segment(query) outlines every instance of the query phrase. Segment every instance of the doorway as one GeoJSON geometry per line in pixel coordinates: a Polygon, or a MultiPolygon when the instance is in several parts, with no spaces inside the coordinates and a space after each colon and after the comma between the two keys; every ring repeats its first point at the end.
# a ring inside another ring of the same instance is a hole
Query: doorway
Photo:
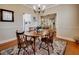
{"type": "Polygon", "coordinates": [[[53,29],[55,32],[56,30],[56,13],[54,14],[50,14],[43,16],[41,16],[41,26],[44,27],[49,27],[53,29]]]}

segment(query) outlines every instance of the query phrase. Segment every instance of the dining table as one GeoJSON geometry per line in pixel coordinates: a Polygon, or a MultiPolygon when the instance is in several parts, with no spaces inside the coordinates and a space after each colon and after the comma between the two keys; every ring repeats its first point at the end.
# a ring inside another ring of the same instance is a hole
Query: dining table
{"type": "Polygon", "coordinates": [[[30,37],[34,39],[33,41],[34,45],[33,43],[34,47],[33,51],[34,49],[34,56],[36,53],[36,49],[35,42],[37,39],[38,38],[39,40],[39,37],[42,37],[50,31],[51,33],[51,30],[49,29],[43,29],[43,30],[39,32],[35,31],[29,31],[24,33],[26,37],[30,37]]]}
{"type": "Polygon", "coordinates": [[[36,33],[38,32],[32,31],[28,32],[26,32],[24,33],[26,37],[30,37],[34,39],[33,41],[34,45],[34,56],[36,53],[36,48],[35,43],[36,39],[42,35],[42,32],[36,33]]]}

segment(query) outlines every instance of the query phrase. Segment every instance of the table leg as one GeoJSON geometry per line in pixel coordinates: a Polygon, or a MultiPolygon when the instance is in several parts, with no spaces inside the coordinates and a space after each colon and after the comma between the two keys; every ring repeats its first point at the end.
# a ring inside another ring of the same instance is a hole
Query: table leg
{"type": "Polygon", "coordinates": [[[35,36],[34,39],[34,55],[36,54],[35,51],[36,53],[35,48],[36,50],[35,43],[35,36]]]}

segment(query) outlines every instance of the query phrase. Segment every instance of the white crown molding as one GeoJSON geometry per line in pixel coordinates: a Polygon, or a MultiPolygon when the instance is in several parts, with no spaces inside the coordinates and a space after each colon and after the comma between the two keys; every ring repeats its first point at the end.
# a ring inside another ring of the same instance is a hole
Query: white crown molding
{"type": "Polygon", "coordinates": [[[24,4],[22,5],[28,8],[32,9],[32,7],[28,6],[31,4],[24,4]]]}
{"type": "MultiPolygon", "coordinates": [[[[52,5],[48,4],[49,5],[51,6],[49,7],[47,7],[46,4],[42,4],[46,6],[46,10],[50,8],[51,8],[61,5],[59,4],[50,4],[52,5]]],[[[33,10],[32,6],[34,5],[32,4],[23,4],[24,6],[33,10]],[[30,5],[31,5],[31,6],[30,7],[30,5]]]]}
{"type": "Polygon", "coordinates": [[[47,8],[45,9],[49,9],[60,5],[61,4],[56,4],[47,8]]]}

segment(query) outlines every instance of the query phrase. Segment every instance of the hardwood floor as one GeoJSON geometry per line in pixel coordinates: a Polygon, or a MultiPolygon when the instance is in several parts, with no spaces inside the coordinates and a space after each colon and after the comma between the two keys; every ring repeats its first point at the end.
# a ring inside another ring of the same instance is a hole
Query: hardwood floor
{"type": "MultiPolygon", "coordinates": [[[[66,41],[67,41],[67,45],[65,51],[65,55],[79,55],[79,44],[77,44],[74,42],[73,42],[65,40],[66,41]]],[[[14,41],[3,43],[4,44],[0,44],[0,51],[7,48],[11,47],[17,44],[17,41],[16,40],[12,40],[14,41]]]]}
{"type": "Polygon", "coordinates": [[[66,45],[65,55],[79,55],[79,44],[75,43],[76,42],[67,41],[67,47],[66,45]]]}
{"type": "Polygon", "coordinates": [[[0,51],[8,48],[13,46],[17,44],[17,40],[11,40],[13,41],[2,43],[4,44],[0,44],[0,51]]]}

